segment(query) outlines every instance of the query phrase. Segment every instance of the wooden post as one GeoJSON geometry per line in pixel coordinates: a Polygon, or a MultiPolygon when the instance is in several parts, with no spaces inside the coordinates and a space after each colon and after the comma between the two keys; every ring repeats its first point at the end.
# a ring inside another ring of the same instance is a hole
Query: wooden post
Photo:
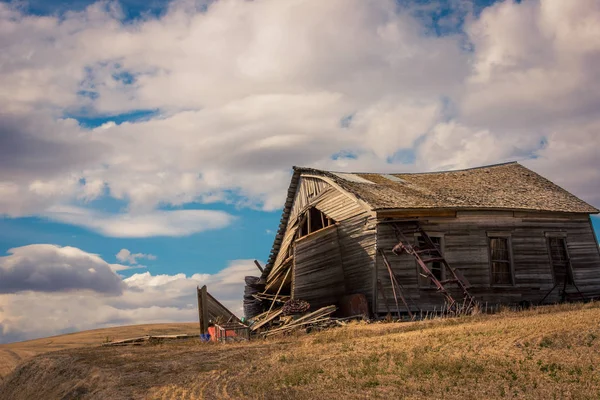
{"type": "Polygon", "coordinates": [[[389,273],[396,305],[398,314],[398,318],[400,319],[400,312],[398,302],[398,295],[402,301],[406,308],[411,320],[415,318],[414,317],[402,292],[402,288],[394,276],[392,268],[385,254],[383,249],[379,249],[379,251],[385,264],[387,268],[389,273]],[[399,291],[397,296],[395,287],[397,286],[399,291]]]}
{"type": "Polygon", "coordinates": [[[273,299],[269,309],[267,313],[267,317],[268,316],[272,309],[274,305],[275,301],[276,301],[283,286],[292,268],[290,267],[286,273],[280,286],[276,294],[273,299]]]}
{"type": "Polygon", "coordinates": [[[204,334],[208,333],[208,322],[209,316],[208,311],[207,292],[207,288],[205,284],[202,288],[197,288],[197,289],[199,320],[200,334],[204,334]]]}
{"type": "Polygon", "coordinates": [[[199,325],[200,335],[204,334],[203,333],[202,326],[202,303],[200,291],[200,289],[197,285],[197,299],[198,307],[199,325]]]}
{"type": "Polygon", "coordinates": [[[265,272],[263,270],[263,269],[260,264],[257,260],[254,260],[254,264],[257,266],[261,273],[265,272]]]}

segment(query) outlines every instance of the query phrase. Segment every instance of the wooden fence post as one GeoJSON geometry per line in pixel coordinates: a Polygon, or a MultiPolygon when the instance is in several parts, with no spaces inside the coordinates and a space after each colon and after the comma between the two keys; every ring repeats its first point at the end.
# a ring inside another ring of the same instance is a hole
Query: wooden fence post
{"type": "Polygon", "coordinates": [[[207,288],[205,284],[202,288],[197,288],[198,308],[199,316],[199,320],[200,334],[204,334],[208,333],[208,311],[207,292],[207,288]]]}

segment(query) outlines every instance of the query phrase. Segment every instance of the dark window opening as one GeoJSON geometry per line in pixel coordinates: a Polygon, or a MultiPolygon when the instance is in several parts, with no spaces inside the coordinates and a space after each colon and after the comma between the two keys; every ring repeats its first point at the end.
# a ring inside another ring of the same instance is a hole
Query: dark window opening
{"type": "Polygon", "coordinates": [[[505,237],[490,237],[489,240],[491,271],[491,278],[492,284],[509,285],[513,284],[513,280],[511,262],[509,244],[509,239],[505,237]]]}
{"type": "Polygon", "coordinates": [[[572,284],[573,282],[573,278],[566,246],[566,240],[561,237],[548,237],[548,243],[550,256],[554,275],[555,283],[563,283],[572,284]]]}
{"type": "Polygon", "coordinates": [[[328,217],[321,211],[311,206],[301,217],[297,237],[299,238],[320,230],[335,224],[334,220],[328,217]]]}
{"type": "MultiPolygon", "coordinates": [[[[443,262],[438,261],[434,261],[426,264],[428,268],[434,276],[438,281],[442,281],[446,279],[445,277],[446,273],[443,262]]],[[[434,286],[433,282],[426,276],[421,268],[417,262],[417,268],[419,276],[419,282],[420,286],[425,287],[434,286]]],[[[441,255],[443,255],[443,250],[442,237],[430,236],[430,238],[434,244],[437,248],[441,255]]],[[[419,249],[423,249],[428,247],[425,240],[422,236],[417,236],[416,239],[417,245],[419,249]]],[[[430,256],[434,256],[433,252],[430,256]]],[[[427,256],[423,258],[430,258],[427,256]]]]}

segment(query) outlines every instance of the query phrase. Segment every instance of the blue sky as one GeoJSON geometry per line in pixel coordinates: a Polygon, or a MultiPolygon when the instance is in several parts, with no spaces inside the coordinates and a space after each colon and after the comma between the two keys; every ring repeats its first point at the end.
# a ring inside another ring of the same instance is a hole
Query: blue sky
{"type": "MultiPolygon", "coordinates": [[[[22,266],[53,282],[43,267],[103,271],[103,286],[92,285],[93,276],[84,274],[64,287],[79,287],[75,292],[44,286],[44,290],[0,294],[0,342],[109,325],[113,321],[138,322],[194,319],[193,288],[207,283],[222,301],[239,312],[242,276],[258,273],[251,260],[267,260],[294,164],[343,171],[415,172],[468,167],[517,160],[595,206],[600,207],[598,152],[600,69],[600,46],[594,23],[600,15],[596,0],[574,2],[465,0],[304,0],[292,3],[277,1],[126,0],[115,2],[33,0],[26,2],[0,2],[0,20],[6,36],[0,43],[0,258],[0,263],[22,266]],[[54,314],[68,308],[73,321],[61,322],[54,314]],[[118,274],[125,285],[123,291],[110,279],[118,274]],[[40,317],[26,321],[18,317],[27,312],[40,317]],[[123,248],[136,258],[116,257],[123,248]],[[92,319],[83,306],[99,310],[92,319]]],[[[592,217],[596,232],[600,231],[600,218],[592,217]]]]}

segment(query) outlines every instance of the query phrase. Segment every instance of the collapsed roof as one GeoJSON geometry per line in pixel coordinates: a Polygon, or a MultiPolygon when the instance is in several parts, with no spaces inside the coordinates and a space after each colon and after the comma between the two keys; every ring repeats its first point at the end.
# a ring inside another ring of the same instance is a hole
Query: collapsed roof
{"type": "Polygon", "coordinates": [[[445,209],[468,210],[510,210],[594,214],[600,211],[547,179],[516,162],[511,162],[468,169],[423,173],[342,173],[295,166],[291,180],[279,227],[264,275],[268,273],[282,241],[301,175],[321,176],[327,178],[338,186],[361,200],[373,210],[410,210],[445,209]]]}
{"type": "Polygon", "coordinates": [[[305,168],[294,167],[295,174],[321,175],[331,179],[344,189],[366,202],[373,210],[396,209],[431,209],[435,208],[454,209],[482,209],[535,211],[581,213],[598,213],[598,210],[550,181],[516,162],[459,170],[424,173],[399,173],[389,174],[367,173],[341,173],[305,168]]]}

